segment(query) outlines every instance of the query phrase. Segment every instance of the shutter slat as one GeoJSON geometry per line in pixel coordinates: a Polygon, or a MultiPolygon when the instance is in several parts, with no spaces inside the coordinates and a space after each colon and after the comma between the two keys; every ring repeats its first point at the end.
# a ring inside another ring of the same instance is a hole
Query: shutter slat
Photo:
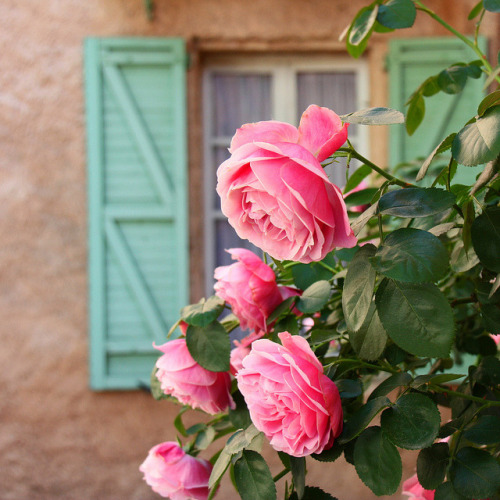
{"type": "Polygon", "coordinates": [[[133,389],[147,383],[158,353],[151,344],[164,342],[169,328],[178,318],[179,309],[188,301],[187,183],[185,95],[185,67],[184,44],[181,39],[87,39],[85,45],[89,213],[90,368],[92,389],[133,389]]]}

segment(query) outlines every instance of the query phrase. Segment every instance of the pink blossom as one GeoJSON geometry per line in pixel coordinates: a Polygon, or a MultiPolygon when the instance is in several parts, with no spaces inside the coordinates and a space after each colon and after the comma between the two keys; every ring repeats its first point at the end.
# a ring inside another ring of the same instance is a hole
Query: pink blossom
{"type": "Polygon", "coordinates": [[[187,347],[185,338],[168,341],[164,345],[154,347],[164,353],[156,362],[157,371],[156,375],[159,381],[163,392],[176,398],[183,404],[200,409],[210,414],[216,414],[224,411],[229,407],[234,408],[234,403],[230,394],[231,382],[229,372],[214,372],[206,370],[193,359],[187,347]]]}
{"type": "Polygon", "coordinates": [[[282,345],[263,338],[254,342],[250,353],[242,361],[243,367],[237,375],[238,386],[246,401],[252,421],[257,428],[265,434],[273,448],[297,457],[318,453],[331,447],[342,430],[343,416],[338,389],[332,381],[323,374],[323,367],[312,351],[307,341],[298,335],[294,336],[287,332],[279,333],[282,345]]]}
{"type": "Polygon", "coordinates": [[[153,490],[161,496],[173,500],[206,500],[209,494],[208,481],[213,467],[208,461],[190,456],[175,442],[165,442],[153,447],[149,452],[148,456],[139,468],[144,475],[144,479],[153,490]]]}
{"type": "Polygon", "coordinates": [[[214,286],[216,294],[227,302],[231,307],[234,314],[239,318],[241,328],[266,332],[270,329],[266,323],[268,317],[284,299],[281,291],[276,282],[275,274],[271,268],[250,251],[242,248],[229,249],[228,251],[237,262],[228,266],[222,266],[215,269],[214,276],[217,281],[214,286]]]}
{"type": "Polygon", "coordinates": [[[231,353],[230,362],[230,372],[235,376],[242,367],[242,362],[245,357],[250,353],[252,343],[263,336],[265,332],[259,331],[261,332],[253,332],[249,335],[245,337],[240,341],[235,340],[234,343],[236,347],[232,349],[231,353]]]}
{"type": "Polygon", "coordinates": [[[423,488],[420,484],[418,480],[417,473],[412,476],[403,483],[403,489],[402,493],[409,496],[409,500],[434,500],[434,490],[427,490],[423,488]]]}
{"type": "Polygon", "coordinates": [[[250,241],[276,259],[297,261],[305,263],[321,260],[336,247],[354,247],[356,239],[350,227],[346,209],[340,189],[330,182],[320,163],[338,149],[347,140],[347,127],[333,111],[313,105],[303,113],[298,129],[288,124],[275,121],[267,121],[247,124],[238,129],[232,140],[230,150],[232,156],[219,167],[217,191],[221,199],[221,209],[240,237],[250,241]]]}

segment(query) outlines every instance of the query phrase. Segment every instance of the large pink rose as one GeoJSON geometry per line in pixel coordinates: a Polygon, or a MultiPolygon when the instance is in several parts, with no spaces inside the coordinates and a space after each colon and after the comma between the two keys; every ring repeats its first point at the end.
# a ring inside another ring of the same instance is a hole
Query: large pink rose
{"type": "Polygon", "coordinates": [[[231,382],[229,372],[214,372],[206,370],[193,359],[187,347],[185,338],[179,338],[154,347],[164,353],[156,362],[157,371],[156,375],[165,394],[175,397],[182,403],[193,408],[198,408],[210,414],[216,414],[224,411],[229,407],[234,408],[234,403],[230,394],[231,382]]]}
{"type": "Polygon", "coordinates": [[[275,121],[267,121],[243,125],[236,133],[231,142],[231,157],[219,166],[217,191],[221,199],[221,209],[240,237],[250,241],[276,259],[297,261],[305,263],[322,260],[334,247],[354,247],[356,239],[350,227],[346,209],[340,189],[330,182],[320,163],[338,149],[347,140],[347,127],[333,111],[313,105],[303,113],[298,129],[288,124],[275,121]]]}
{"type": "Polygon", "coordinates": [[[150,450],[147,459],[140,465],[140,470],[144,475],[144,479],[153,490],[163,497],[173,500],[186,500],[190,499],[201,500],[207,500],[209,493],[208,484],[212,466],[208,461],[190,456],[184,452],[176,442],[165,442],[155,446],[150,450]]]}
{"type": "Polygon", "coordinates": [[[282,345],[266,339],[253,341],[251,353],[242,360],[243,367],[237,374],[238,386],[246,401],[252,421],[257,428],[265,434],[273,448],[299,458],[331,448],[336,437],[342,432],[343,417],[339,392],[334,383],[323,374],[323,368],[304,338],[290,335],[287,331],[279,334],[282,345]]]}
{"type": "Polygon", "coordinates": [[[275,274],[271,268],[250,251],[242,248],[229,249],[228,251],[237,262],[228,266],[222,266],[215,269],[214,276],[217,281],[214,286],[216,294],[227,302],[231,307],[234,314],[239,318],[241,328],[266,332],[270,329],[266,324],[267,319],[277,306],[287,297],[291,295],[290,289],[283,290],[277,285],[275,274]]]}

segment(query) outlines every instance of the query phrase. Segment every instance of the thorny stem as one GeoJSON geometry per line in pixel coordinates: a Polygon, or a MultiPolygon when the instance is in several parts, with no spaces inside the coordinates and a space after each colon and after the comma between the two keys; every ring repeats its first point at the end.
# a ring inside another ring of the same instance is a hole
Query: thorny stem
{"type": "Polygon", "coordinates": [[[360,154],[355,150],[351,148],[340,148],[337,150],[343,152],[350,153],[352,157],[362,162],[380,175],[388,180],[392,183],[400,186],[405,188],[414,186],[413,185],[391,175],[360,154]]]}
{"type": "MultiPolygon", "coordinates": [[[[461,33],[459,32],[441,18],[433,11],[427,7],[419,0],[414,0],[418,10],[424,12],[452,33],[461,40],[475,52],[479,57],[483,63],[487,70],[490,75],[493,71],[493,69],[484,55],[477,45],[461,33]]],[[[500,76],[496,76],[496,80],[500,83],[500,76]]]]}
{"type": "Polygon", "coordinates": [[[285,468],[279,473],[273,477],[273,481],[276,482],[290,472],[290,470],[285,468]]]}
{"type": "Polygon", "coordinates": [[[500,407],[500,401],[487,400],[479,397],[462,393],[436,385],[431,384],[430,387],[434,391],[446,394],[450,396],[458,397],[479,403],[482,403],[485,407],[496,406],[500,407]]]}

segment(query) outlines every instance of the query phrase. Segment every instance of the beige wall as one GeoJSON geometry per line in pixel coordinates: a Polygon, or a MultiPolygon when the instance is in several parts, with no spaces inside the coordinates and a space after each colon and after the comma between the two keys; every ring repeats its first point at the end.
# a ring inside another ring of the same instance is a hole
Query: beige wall
{"type": "MultiPolygon", "coordinates": [[[[0,500],[75,499],[140,499],[157,498],[143,482],[137,468],[152,445],[175,437],[170,424],[176,408],[167,403],[156,403],[145,392],[95,393],[88,390],[87,351],[86,198],[84,107],[82,91],[82,42],[85,36],[181,36],[187,39],[193,52],[194,63],[189,75],[191,200],[201,199],[200,175],[199,76],[204,56],[215,51],[253,51],[338,50],[337,36],[361,2],[316,0],[159,0],[155,22],[148,22],[142,9],[143,0],[3,0],[0,4],[0,292],[1,349],[0,354],[2,397],[0,404],[0,500]]],[[[315,468],[312,475],[322,481],[342,500],[374,498],[356,478],[352,466],[346,469],[334,464],[327,474],[315,468]]],[[[369,59],[374,85],[371,97],[373,104],[384,105],[386,83],[382,67],[385,39],[376,40],[369,59]]],[[[450,21],[459,27],[473,1],[431,2],[442,13],[447,5],[454,4],[455,17],[450,21]]],[[[200,221],[191,222],[192,252],[201,253],[200,221]]],[[[418,21],[418,29],[410,34],[443,34],[427,21],[418,21]]],[[[193,268],[192,295],[201,294],[200,269],[193,268]]],[[[220,492],[220,498],[235,498],[227,483],[220,492]]],[[[385,133],[382,129],[374,139],[378,143],[385,133]]],[[[378,160],[384,159],[384,150],[379,151],[378,160]]]]}

